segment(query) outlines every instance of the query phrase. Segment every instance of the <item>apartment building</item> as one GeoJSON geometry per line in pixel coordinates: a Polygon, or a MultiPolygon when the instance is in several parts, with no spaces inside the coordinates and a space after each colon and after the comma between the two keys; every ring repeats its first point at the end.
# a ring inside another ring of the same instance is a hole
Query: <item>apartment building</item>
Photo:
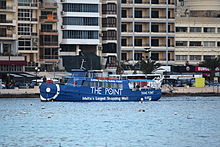
{"type": "Polygon", "coordinates": [[[17,48],[17,0],[0,0],[0,79],[1,79],[5,78],[7,73],[20,72],[24,71],[24,66],[26,63],[23,57],[19,56],[18,57],[17,48]]]}
{"type": "Polygon", "coordinates": [[[63,66],[68,70],[71,70],[71,68],[80,68],[83,62],[85,68],[90,69],[101,69],[100,63],[101,61],[100,56],[101,58],[101,36],[100,38],[101,32],[101,6],[99,0],[80,0],[82,1],[74,0],[60,0],[61,7],[61,22],[62,22],[60,35],[62,36],[62,40],[60,46],[61,50],[60,51],[60,55],[62,59],[63,66]]]}
{"type": "Polygon", "coordinates": [[[182,0],[178,0],[177,4],[176,23],[176,49],[175,53],[176,59],[176,64],[183,64],[187,63],[195,65],[202,61],[206,59],[212,59],[210,58],[220,57],[220,0],[202,0],[198,1],[182,0]]]}
{"type": "Polygon", "coordinates": [[[119,23],[121,23],[117,20],[120,19],[117,12],[118,12],[118,7],[117,0],[102,0],[102,6],[101,4],[102,10],[102,16],[101,29],[102,27],[101,39],[102,49],[101,47],[102,53],[103,65],[105,65],[105,68],[114,69],[117,65],[117,59],[119,51],[117,50],[119,49],[118,46],[118,30],[120,33],[120,30],[118,28],[119,23]]]}
{"type": "Polygon", "coordinates": [[[24,56],[26,61],[27,61],[26,71],[33,71],[35,67],[39,66],[39,22],[39,0],[17,0],[18,2],[17,12],[18,14],[17,19],[18,17],[18,24],[17,22],[18,28],[18,53],[23,56],[24,56]]]}
{"type": "Polygon", "coordinates": [[[39,28],[39,61],[41,69],[41,70],[52,71],[56,70],[58,69],[59,59],[59,55],[58,57],[59,52],[58,29],[58,18],[57,14],[58,6],[56,1],[50,0],[44,0],[46,1],[41,1],[40,5],[39,28]]]}
{"type": "Polygon", "coordinates": [[[174,14],[175,4],[175,0],[121,0],[121,10],[122,8],[121,15],[121,59],[126,63],[134,65],[134,64],[143,59],[144,60],[149,59],[154,60],[161,64],[168,65],[174,64],[174,40],[175,36],[174,32],[175,26],[175,19],[174,14]]]}
{"type": "Polygon", "coordinates": [[[0,55],[10,55],[8,54],[16,55],[17,51],[16,47],[17,45],[17,1],[15,0],[0,0],[0,55]]]}

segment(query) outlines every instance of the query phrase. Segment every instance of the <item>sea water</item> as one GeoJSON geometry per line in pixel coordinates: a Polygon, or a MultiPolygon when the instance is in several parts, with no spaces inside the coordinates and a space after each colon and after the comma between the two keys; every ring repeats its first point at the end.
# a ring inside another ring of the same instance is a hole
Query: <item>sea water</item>
{"type": "Polygon", "coordinates": [[[220,147],[220,97],[162,97],[160,101],[139,103],[140,102],[42,102],[38,99],[24,98],[25,99],[5,98],[0,98],[0,146],[5,147],[93,147],[178,147],[220,147]]]}

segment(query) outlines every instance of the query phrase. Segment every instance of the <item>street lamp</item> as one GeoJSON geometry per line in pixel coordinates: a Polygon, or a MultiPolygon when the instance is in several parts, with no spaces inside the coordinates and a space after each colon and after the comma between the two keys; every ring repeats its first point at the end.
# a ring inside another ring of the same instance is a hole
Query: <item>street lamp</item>
{"type": "Polygon", "coordinates": [[[145,52],[148,52],[148,58],[150,62],[151,60],[151,48],[143,48],[147,51],[145,52]]]}

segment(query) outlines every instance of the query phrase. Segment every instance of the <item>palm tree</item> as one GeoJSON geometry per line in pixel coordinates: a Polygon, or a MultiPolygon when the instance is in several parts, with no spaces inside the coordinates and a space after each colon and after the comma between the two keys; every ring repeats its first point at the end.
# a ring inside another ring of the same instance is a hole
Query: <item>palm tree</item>
{"type": "Polygon", "coordinates": [[[219,67],[220,67],[220,58],[215,58],[213,59],[207,59],[201,62],[199,65],[202,66],[209,68],[210,72],[210,78],[211,82],[214,82],[214,77],[216,68],[219,67]]]}
{"type": "Polygon", "coordinates": [[[155,69],[160,66],[160,64],[155,62],[156,61],[153,61],[149,59],[147,59],[147,62],[143,60],[142,60],[135,65],[140,65],[140,70],[145,74],[149,74],[150,73],[155,69]]]}

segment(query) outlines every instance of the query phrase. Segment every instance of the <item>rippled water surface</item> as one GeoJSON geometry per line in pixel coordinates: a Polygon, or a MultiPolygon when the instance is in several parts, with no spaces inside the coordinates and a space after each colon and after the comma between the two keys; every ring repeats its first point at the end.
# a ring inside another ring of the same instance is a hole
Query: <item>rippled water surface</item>
{"type": "Polygon", "coordinates": [[[220,98],[214,97],[163,97],[160,101],[140,103],[138,102],[92,102],[88,103],[64,102],[42,102],[38,99],[15,99],[11,98],[5,99],[0,99],[0,146],[37,147],[51,146],[54,147],[136,147],[210,147],[220,147],[220,98]]]}

